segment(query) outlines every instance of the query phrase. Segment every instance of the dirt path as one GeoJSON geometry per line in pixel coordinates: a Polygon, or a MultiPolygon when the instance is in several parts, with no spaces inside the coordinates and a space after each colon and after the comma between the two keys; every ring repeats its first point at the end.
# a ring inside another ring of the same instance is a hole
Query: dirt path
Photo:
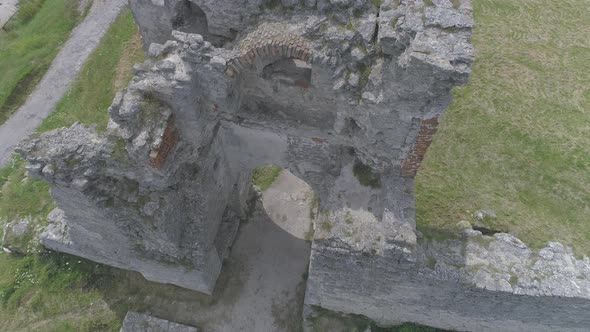
{"type": "Polygon", "coordinates": [[[48,71],[23,106],[8,119],[5,123],[0,126],[0,167],[5,165],[11,158],[14,147],[24,138],[33,132],[52,110],[78,74],[89,55],[94,49],[120,11],[126,4],[126,0],[95,0],[87,16],[73,31],[70,37],[53,61],[48,71]]]}

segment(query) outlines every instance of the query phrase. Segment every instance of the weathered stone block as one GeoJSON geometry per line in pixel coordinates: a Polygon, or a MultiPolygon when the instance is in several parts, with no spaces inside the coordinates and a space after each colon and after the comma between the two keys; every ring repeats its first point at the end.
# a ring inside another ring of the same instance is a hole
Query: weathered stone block
{"type": "Polygon", "coordinates": [[[119,332],[199,332],[197,328],[172,322],[154,317],[149,315],[130,311],[126,315],[121,328],[119,332]]]}

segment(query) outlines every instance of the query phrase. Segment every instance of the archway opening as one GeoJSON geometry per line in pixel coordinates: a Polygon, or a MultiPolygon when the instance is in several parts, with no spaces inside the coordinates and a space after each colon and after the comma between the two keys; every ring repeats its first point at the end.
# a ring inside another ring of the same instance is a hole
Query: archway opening
{"type": "Polygon", "coordinates": [[[287,58],[275,62],[266,66],[263,70],[262,76],[266,79],[276,80],[283,84],[305,88],[309,88],[311,84],[312,70],[311,65],[301,60],[292,58],[287,58]]]}
{"type": "Polygon", "coordinates": [[[276,165],[265,165],[255,168],[252,173],[253,177],[253,183],[261,193],[262,207],[272,222],[279,227],[293,236],[300,239],[311,241],[314,233],[314,222],[318,214],[318,197],[310,185],[296,176],[288,170],[276,165]]]}
{"type": "Polygon", "coordinates": [[[234,39],[237,32],[234,30],[230,29],[230,33],[234,36],[230,38],[226,36],[217,35],[209,31],[208,21],[206,13],[196,4],[189,0],[183,0],[178,3],[175,8],[171,23],[172,29],[187,33],[200,34],[206,40],[212,43],[216,47],[225,47],[230,40],[234,39]]]}
{"type": "Polygon", "coordinates": [[[188,33],[194,33],[199,34],[205,37],[208,35],[208,24],[206,15],[202,9],[190,1],[189,0],[185,0],[180,2],[176,10],[176,15],[172,19],[172,29],[188,33]]]}

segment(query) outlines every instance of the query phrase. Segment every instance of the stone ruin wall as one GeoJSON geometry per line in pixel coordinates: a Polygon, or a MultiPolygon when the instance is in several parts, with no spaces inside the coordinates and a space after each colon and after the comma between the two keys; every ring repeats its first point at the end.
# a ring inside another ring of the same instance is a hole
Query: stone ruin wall
{"type": "Polygon", "coordinates": [[[241,221],[248,217],[252,168],[272,162],[286,168],[312,186],[318,195],[321,212],[316,223],[306,295],[306,314],[313,317],[315,305],[340,312],[362,314],[384,325],[405,321],[461,330],[581,330],[590,323],[586,314],[589,304],[589,287],[590,269],[588,260],[576,260],[569,251],[547,247],[554,254],[549,261],[512,239],[487,237],[467,231],[459,241],[425,243],[415,229],[413,179],[450,101],[450,88],[466,82],[474,52],[468,41],[473,23],[469,1],[434,0],[430,2],[385,0],[379,9],[369,1],[337,0],[274,1],[244,0],[238,7],[235,0],[131,0],[130,4],[151,58],[134,68],[134,78],[126,89],[118,94],[109,110],[110,118],[106,134],[80,125],[33,136],[18,148],[28,161],[29,175],[50,181],[58,208],[49,215],[50,226],[42,236],[44,246],[114,266],[141,272],[147,279],[210,293],[241,221]],[[360,167],[373,182],[361,185],[355,172],[360,167]],[[526,272],[537,263],[543,266],[535,273],[526,272]]]}
{"type": "Polygon", "coordinates": [[[500,233],[490,236],[484,236],[478,231],[468,229],[454,239],[444,240],[434,240],[420,239],[415,261],[407,262],[391,257],[369,256],[366,251],[353,250],[340,239],[314,240],[306,292],[306,316],[310,319],[320,314],[319,307],[339,312],[359,314],[368,317],[385,327],[408,321],[450,330],[468,331],[585,331],[590,325],[590,318],[587,313],[590,306],[590,262],[588,258],[576,259],[570,248],[552,242],[539,251],[530,249],[512,235],[500,233]]]}

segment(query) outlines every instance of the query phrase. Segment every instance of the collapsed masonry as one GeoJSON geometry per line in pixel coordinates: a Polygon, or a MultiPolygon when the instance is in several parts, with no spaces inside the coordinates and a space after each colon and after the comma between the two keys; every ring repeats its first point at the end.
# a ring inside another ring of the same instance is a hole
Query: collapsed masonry
{"type": "Polygon", "coordinates": [[[130,4],[151,58],[135,68],[133,81],[113,100],[106,134],[81,125],[33,136],[18,148],[28,161],[28,174],[50,181],[58,208],[49,215],[50,226],[42,236],[44,246],[117,267],[141,272],[147,279],[211,293],[240,221],[248,217],[252,168],[268,163],[283,166],[312,186],[319,198],[320,212],[315,229],[306,295],[306,314],[311,317],[316,306],[347,313],[362,314],[384,325],[407,321],[460,330],[581,330],[590,325],[590,262],[575,259],[569,250],[554,243],[536,253],[507,233],[488,238],[475,231],[466,231],[463,237],[440,242],[422,242],[415,229],[413,179],[449,102],[451,87],[467,82],[474,53],[469,41],[473,21],[469,0],[386,0],[377,8],[374,1],[334,0],[244,0],[237,4],[235,0],[130,0],[130,4]]]}

